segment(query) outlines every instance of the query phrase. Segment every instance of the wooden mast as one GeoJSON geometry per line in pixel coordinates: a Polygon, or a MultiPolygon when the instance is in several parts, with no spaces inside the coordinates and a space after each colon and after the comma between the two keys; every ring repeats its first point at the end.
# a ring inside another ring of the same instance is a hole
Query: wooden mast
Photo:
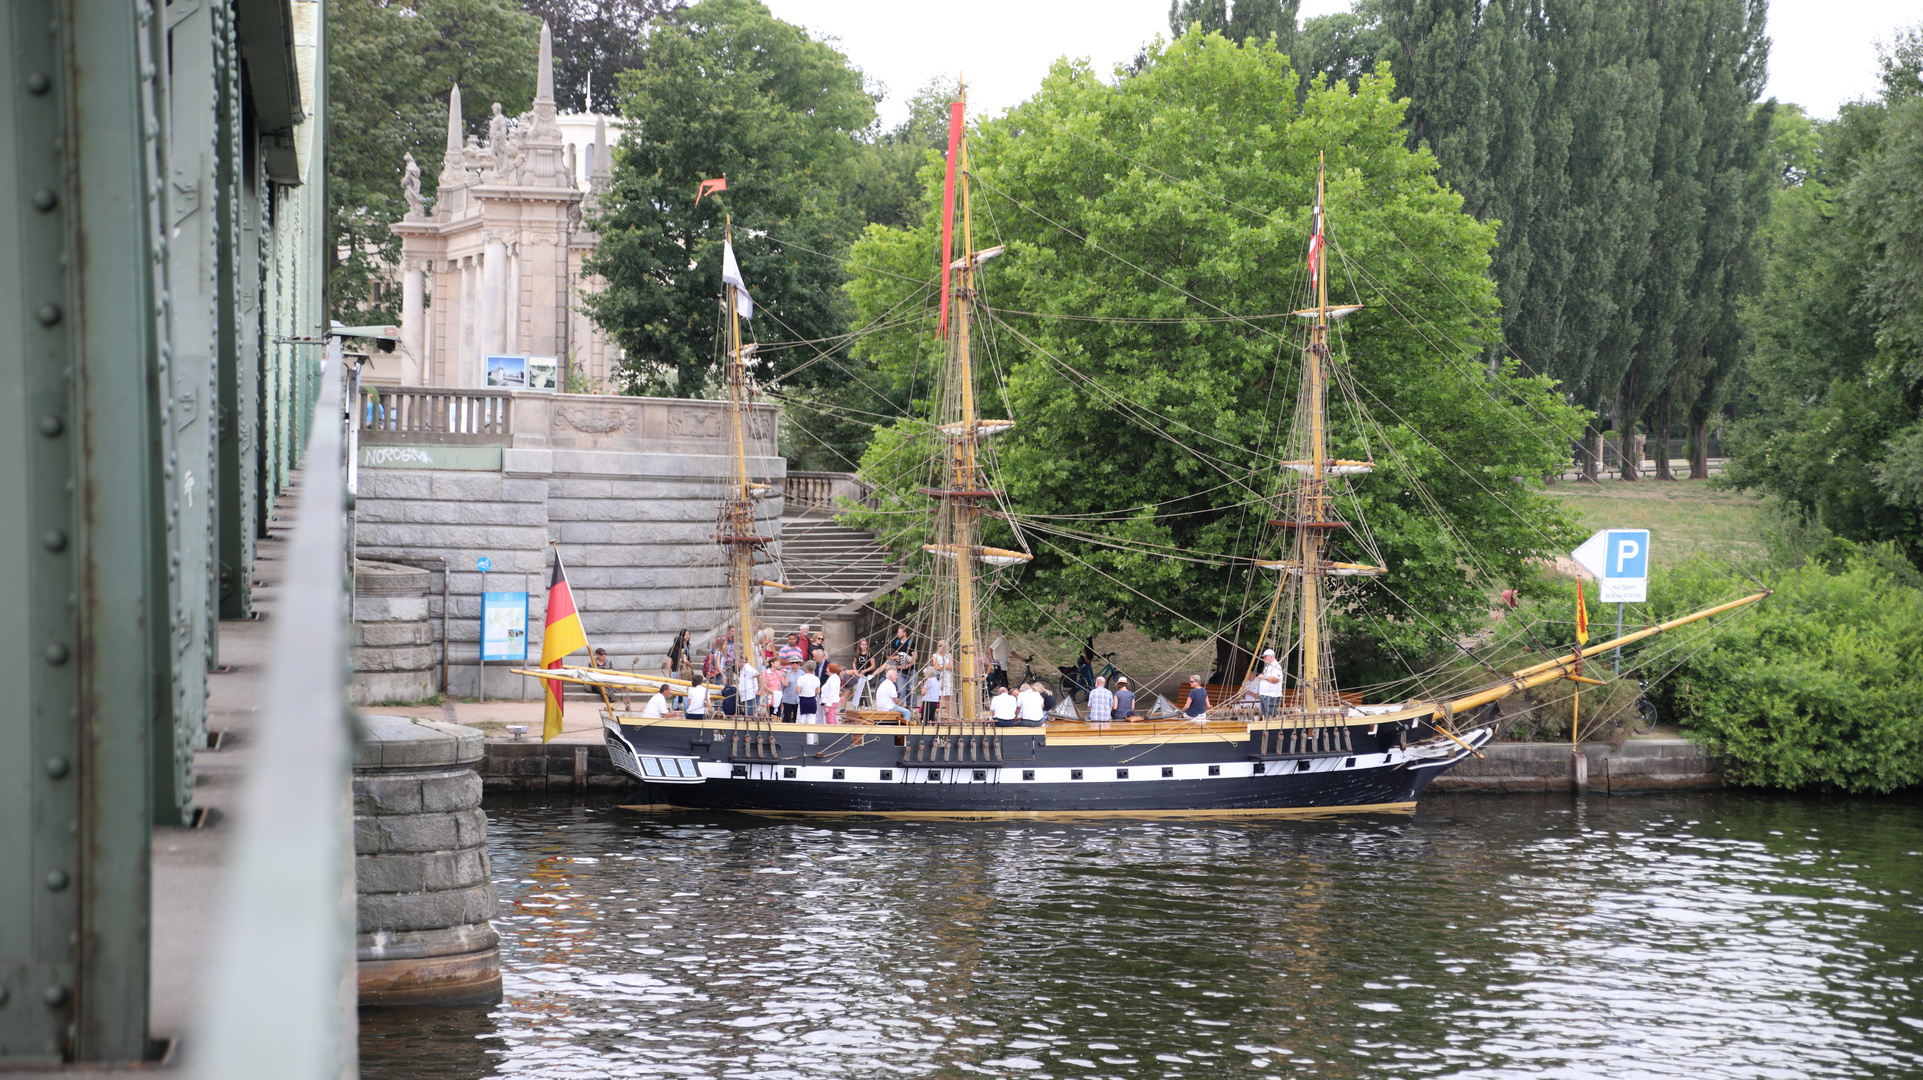
{"type": "MultiPolygon", "coordinates": [[[[958,165],[963,219],[963,259],[956,288],[957,298],[955,324],[957,364],[961,402],[960,428],[954,448],[955,470],[951,490],[973,492],[982,490],[979,450],[978,407],[975,394],[970,347],[970,312],[976,268],[973,241],[965,130],[960,143],[960,160],[958,165]]],[[[957,633],[954,714],[956,719],[967,723],[981,717],[981,710],[973,553],[979,544],[979,512],[974,499],[965,497],[953,500],[954,542],[957,547],[957,633]]]]}
{"type": "MultiPolygon", "coordinates": [[[[733,445],[732,470],[729,499],[723,504],[720,539],[729,553],[728,577],[735,606],[738,663],[748,664],[754,642],[752,599],[755,553],[768,541],[755,530],[756,504],[754,487],[748,469],[746,448],[747,432],[748,387],[735,286],[724,283],[728,328],[727,341],[728,361],[729,413],[733,445]]],[[[726,219],[725,238],[731,247],[731,213],[726,219]]]]}
{"type": "MultiPolygon", "coordinates": [[[[1324,364],[1329,353],[1326,266],[1326,242],[1317,244],[1315,252],[1315,315],[1305,362],[1305,383],[1309,429],[1305,469],[1299,483],[1295,519],[1297,565],[1301,576],[1300,595],[1302,624],[1298,686],[1301,713],[1312,722],[1326,699],[1333,705],[1333,689],[1322,684],[1323,642],[1320,633],[1322,548],[1326,541],[1327,504],[1326,489],[1326,397],[1324,364]]],[[[1314,230],[1316,238],[1324,235],[1325,164],[1319,154],[1314,230]]]]}

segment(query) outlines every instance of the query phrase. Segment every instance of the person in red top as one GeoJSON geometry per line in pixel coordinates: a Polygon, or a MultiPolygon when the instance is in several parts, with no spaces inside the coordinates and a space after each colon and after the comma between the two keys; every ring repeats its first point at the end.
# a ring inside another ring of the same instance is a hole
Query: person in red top
{"type": "Polygon", "coordinates": [[[809,624],[801,624],[797,636],[797,643],[804,658],[812,657],[815,642],[811,634],[809,624]]]}

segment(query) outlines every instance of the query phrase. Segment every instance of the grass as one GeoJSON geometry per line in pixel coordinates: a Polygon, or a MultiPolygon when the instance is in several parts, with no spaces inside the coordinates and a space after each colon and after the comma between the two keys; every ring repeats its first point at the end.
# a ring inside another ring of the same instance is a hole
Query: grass
{"type": "Polygon", "coordinates": [[[1608,479],[1599,484],[1580,484],[1566,481],[1547,488],[1548,493],[1578,511],[1578,519],[1590,532],[1607,528],[1642,528],[1650,530],[1651,557],[1656,566],[1672,565],[1698,553],[1739,559],[1767,554],[1762,534],[1762,516],[1769,500],[1742,493],[1713,489],[1704,481],[1662,482],[1647,480],[1631,483],[1608,479]]]}

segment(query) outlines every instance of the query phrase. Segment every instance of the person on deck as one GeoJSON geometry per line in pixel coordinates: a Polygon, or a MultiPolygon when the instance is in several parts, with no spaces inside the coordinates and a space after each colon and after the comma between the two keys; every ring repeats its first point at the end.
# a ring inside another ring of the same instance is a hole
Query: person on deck
{"type": "Polygon", "coordinates": [[[659,686],[646,704],[642,713],[642,718],[665,718],[671,714],[671,709],[666,693],[666,686],[659,686]]]}
{"type": "Polygon", "coordinates": [[[821,684],[820,701],[824,722],[828,724],[838,724],[842,693],[841,667],[837,664],[828,663],[825,669],[827,673],[821,684]]]}
{"type": "Polygon", "coordinates": [[[779,715],[781,706],[784,675],[780,661],[776,660],[767,667],[761,675],[762,699],[766,704],[767,714],[771,717],[779,715]]]}
{"type": "Polygon", "coordinates": [[[817,678],[825,680],[828,663],[825,649],[818,645],[813,648],[810,656],[809,669],[817,678]]]}
{"type": "Polygon", "coordinates": [[[924,679],[921,691],[921,705],[922,723],[927,724],[934,724],[938,718],[942,694],[942,681],[939,671],[932,665],[924,670],[924,679]]]}
{"type": "Polygon", "coordinates": [[[912,721],[911,710],[900,702],[900,690],[895,669],[888,667],[877,680],[875,691],[875,710],[880,711],[890,711],[898,714],[904,724],[912,721]]]}
{"type": "Polygon", "coordinates": [[[705,682],[695,681],[688,690],[684,709],[684,716],[689,719],[701,720],[706,719],[709,690],[705,682]]]}
{"type": "Polygon", "coordinates": [[[804,667],[794,671],[792,683],[796,699],[793,722],[808,724],[820,723],[819,704],[822,682],[810,669],[804,667]]]}
{"type": "Polygon", "coordinates": [[[995,689],[990,705],[990,710],[997,727],[1009,727],[1018,725],[1019,705],[1016,695],[1010,693],[1006,686],[1000,686],[995,689]]]}
{"type": "Polygon", "coordinates": [[[1273,717],[1279,714],[1284,695],[1284,673],[1273,649],[1268,649],[1262,654],[1263,668],[1258,683],[1258,692],[1261,716],[1273,717]]]}
{"type": "Polygon", "coordinates": [[[780,714],[783,721],[789,723],[796,723],[799,706],[799,677],[802,673],[799,664],[780,664],[782,679],[780,694],[780,714]]]}
{"type": "MultiPolygon", "coordinates": [[[[752,716],[756,705],[760,685],[759,670],[749,663],[743,665],[737,677],[735,707],[739,715],[752,716]]],[[[731,711],[729,715],[737,715],[736,711],[731,711]]]]}
{"type": "Polygon", "coordinates": [[[1205,718],[1209,706],[1207,694],[1200,675],[1190,675],[1188,697],[1185,713],[1190,717],[1199,720],[1205,718]]]}
{"type": "Polygon", "coordinates": [[[667,656],[668,661],[667,670],[671,676],[677,676],[682,668],[689,658],[689,631],[684,628],[676,635],[669,648],[667,656]]]}
{"type": "Polygon", "coordinates": [[[701,676],[705,680],[715,680],[721,675],[725,667],[726,661],[722,652],[721,643],[718,641],[712,644],[703,662],[701,676]]]}
{"type": "Polygon", "coordinates": [[[797,639],[797,644],[801,651],[804,658],[811,657],[815,648],[819,643],[811,633],[810,624],[801,624],[798,630],[797,639]]]}
{"type": "Polygon", "coordinates": [[[1088,696],[1088,722],[1093,723],[1106,723],[1113,719],[1115,696],[1107,687],[1105,677],[1096,676],[1093,681],[1094,685],[1088,696]]]}
{"type": "Polygon", "coordinates": [[[776,658],[789,665],[799,664],[806,656],[800,647],[798,634],[790,633],[787,637],[786,642],[777,651],[776,658]]]}
{"type": "Polygon", "coordinates": [[[1118,679],[1115,693],[1114,718],[1118,720],[1134,720],[1135,696],[1126,677],[1118,679]]]}
{"type": "Polygon", "coordinates": [[[856,652],[851,662],[851,674],[852,691],[849,703],[849,708],[860,708],[865,695],[875,677],[878,666],[878,658],[870,652],[868,638],[857,641],[856,652]]]}
{"type": "Polygon", "coordinates": [[[1053,692],[1046,683],[1038,682],[1033,685],[1042,698],[1044,712],[1051,712],[1055,707],[1057,699],[1053,692]]]}
{"type": "Polygon", "coordinates": [[[1023,726],[1039,726],[1045,723],[1046,708],[1042,694],[1034,683],[1023,683],[1017,695],[1019,718],[1023,726]]]}
{"type": "Polygon", "coordinates": [[[734,682],[724,683],[720,696],[720,708],[723,715],[731,717],[735,716],[739,713],[738,698],[738,688],[734,682]]]}

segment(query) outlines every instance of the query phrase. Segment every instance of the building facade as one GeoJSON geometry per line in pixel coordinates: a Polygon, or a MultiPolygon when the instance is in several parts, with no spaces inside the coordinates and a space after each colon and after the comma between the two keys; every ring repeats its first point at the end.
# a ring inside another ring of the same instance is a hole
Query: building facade
{"type": "Polygon", "coordinates": [[[391,230],[401,238],[402,335],[398,368],[391,377],[401,385],[458,388],[502,387],[612,392],[611,370],[619,355],[582,310],[581,295],[600,286],[582,268],[597,239],[582,223],[610,176],[606,118],[595,118],[591,140],[582,117],[560,117],[554,99],[550,33],[542,26],[537,92],[531,111],[511,119],[494,103],[486,139],[463,135],[460,87],[450,92],[446,148],[431,214],[420,199],[418,167],[409,160],[405,191],[411,209],[391,230]]]}

